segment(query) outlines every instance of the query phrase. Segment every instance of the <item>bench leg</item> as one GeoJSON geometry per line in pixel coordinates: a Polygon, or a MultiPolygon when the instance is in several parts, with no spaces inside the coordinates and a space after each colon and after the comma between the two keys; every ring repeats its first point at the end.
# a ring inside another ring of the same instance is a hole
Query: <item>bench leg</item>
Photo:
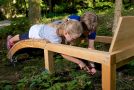
{"type": "Polygon", "coordinates": [[[102,90],[116,90],[116,64],[110,65],[112,64],[104,65],[106,64],[102,64],[102,90]]]}
{"type": "Polygon", "coordinates": [[[54,63],[53,52],[49,51],[45,49],[44,52],[44,58],[45,62],[44,60],[45,64],[45,69],[46,69],[50,72],[48,73],[53,73],[54,71],[54,63]]]}

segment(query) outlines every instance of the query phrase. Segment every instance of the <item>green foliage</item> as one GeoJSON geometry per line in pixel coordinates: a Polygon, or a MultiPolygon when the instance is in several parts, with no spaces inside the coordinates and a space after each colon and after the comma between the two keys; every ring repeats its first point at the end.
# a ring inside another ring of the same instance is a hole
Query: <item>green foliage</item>
{"type": "Polygon", "coordinates": [[[77,67],[76,64],[73,63],[69,61],[64,59],[61,55],[57,54],[59,55],[55,55],[55,69],[56,67],[55,71],[58,72],[69,71],[77,67]]]}
{"type": "Polygon", "coordinates": [[[85,90],[91,88],[93,88],[93,85],[90,78],[87,74],[84,74],[84,72],[78,72],[78,73],[73,71],[69,73],[64,72],[60,72],[59,74],[59,72],[54,74],[49,74],[45,71],[43,72],[42,73],[28,78],[24,77],[24,78],[18,81],[17,86],[17,87],[19,90],[23,90],[25,88],[29,88],[31,90],[39,89],[40,90],[40,89],[53,90],[85,90]],[[20,88],[22,89],[19,89],[20,88]]]}
{"type": "MultiPolygon", "coordinates": [[[[122,78],[119,78],[117,79],[117,84],[116,84],[117,88],[116,88],[117,90],[133,90],[134,89],[134,83],[132,77],[128,77],[128,78],[122,77],[122,78]]],[[[126,76],[127,77],[127,76],[126,76]]]]}
{"type": "Polygon", "coordinates": [[[60,13],[62,13],[65,9],[66,7],[67,9],[68,4],[66,3],[64,3],[60,5],[55,5],[55,12],[60,13]]]}
{"type": "Polygon", "coordinates": [[[129,65],[131,65],[133,68],[134,64],[134,60],[130,62],[129,65]]]}
{"type": "Polygon", "coordinates": [[[0,90],[12,90],[13,88],[11,82],[6,80],[2,80],[4,81],[0,81],[0,90]]]}
{"type": "Polygon", "coordinates": [[[29,27],[30,27],[28,19],[24,18],[16,18],[18,19],[14,19],[11,21],[11,25],[3,28],[1,29],[0,30],[0,38],[5,38],[8,36],[6,35],[12,34],[10,35],[20,34],[25,32],[28,31],[29,27]]]}
{"type": "Polygon", "coordinates": [[[114,6],[112,2],[97,2],[95,8],[101,10],[101,9],[105,10],[106,9],[113,8],[114,6]]]}
{"type": "Polygon", "coordinates": [[[70,81],[62,83],[57,83],[53,85],[53,86],[46,90],[82,90],[93,89],[93,86],[90,80],[89,81],[89,76],[88,78],[86,74],[82,74],[84,75],[79,75],[81,76],[78,75],[75,77],[70,81]]]}
{"type": "Polygon", "coordinates": [[[37,66],[27,66],[23,68],[22,72],[22,76],[25,77],[31,77],[39,73],[37,66]],[[29,72],[30,72],[30,73],[29,74],[29,72]]]}
{"type": "Polygon", "coordinates": [[[8,28],[10,28],[8,25],[7,27],[0,29],[0,39],[6,38],[8,34],[9,35],[11,32],[12,31],[8,28]]]}
{"type": "Polygon", "coordinates": [[[25,89],[27,84],[28,84],[28,79],[26,77],[22,79],[17,82],[16,88],[19,90],[24,90],[25,89]]]}
{"type": "Polygon", "coordinates": [[[98,12],[98,19],[99,19],[98,23],[97,34],[100,35],[108,36],[112,36],[112,32],[113,20],[114,13],[112,12],[114,12],[113,9],[110,9],[107,11],[104,12],[106,13],[98,12]]]}
{"type": "Polygon", "coordinates": [[[30,27],[29,22],[27,18],[20,18],[18,19],[14,19],[11,23],[11,27],[10,27],[13,34],[24,33],[26,31],[28,31],[29,27],[30,27]]]}
{"type": "Polygon", "coordinates": [[[85,11],[95,12],[93,9],[89,8],[87,9],[82,9],[78,10],[78,15],[83,15],[83,13],[87,12],[85,11]]]}
{"type": "Polygon", "coordinates": [[[125,16],[129,16],[127,15],[132,16],[134,16],[134,4],[133,7],[131,7],[127,9],[123,9],[122,11],[122,15],[125,16]]]}
{"type": "Polygon", "coordinates": [[[0,6],[2,6],[3,4],[7,4],[12,1],[10,0],[0,0],[0,6]]]}

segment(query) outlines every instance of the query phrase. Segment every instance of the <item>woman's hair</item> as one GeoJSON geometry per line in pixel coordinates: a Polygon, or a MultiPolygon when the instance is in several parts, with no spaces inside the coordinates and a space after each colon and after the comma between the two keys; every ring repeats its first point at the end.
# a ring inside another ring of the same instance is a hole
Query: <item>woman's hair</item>
{"type": "Polygon", "coordinates": [[[70,20],[65,21],[64,23],[59,25],[58,29],[60,29],[64,30],[70,35],[73,37],[79,37],[83,32],[83,28],[80,22],[75,20],[75,21],[70,19],[70,20]]]}
{"type": "Polygon", "coordinates": [[[98,18],[96,14],[90,12],[86,12],[86,13],[83,14],[85,15],[82,15],[80,20],[82,24],[84,31],[87,31],[92,32],[96,31],[98,22],[98,18]]]}

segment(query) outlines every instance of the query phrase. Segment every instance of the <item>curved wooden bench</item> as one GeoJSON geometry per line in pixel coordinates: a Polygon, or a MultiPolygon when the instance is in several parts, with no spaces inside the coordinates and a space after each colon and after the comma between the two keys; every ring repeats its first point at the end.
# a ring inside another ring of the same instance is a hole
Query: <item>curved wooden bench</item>
{"type": "MultiPolygon", "coordinates": [[[[45,47],[48,42],[44,40],[40,40],[30,39],[26,39],[28,40],[23,40],[16,43],[9,51],[7,55],[8,59],[11,59],[14,54],[21,49],[26,48],[36,48],[45,49],[45,47]]],[[[95,41],[98,42],[111,43],[112,39],[112,37],[108,36],[97,36],[95,41]]]]}
{"type": "Polygon", "coordinates": [[[45,42],[47,41],[37,40],[27,40],[21,41],[15,44],[11,49],[8,54],[8,58],[11,59],[11,58],[15,52],[23,48],[29,47],[34,48],[39,48],[44,49],[45,61],[45,68],[51,72],[55,71],[54,70],[54,63],[53,52],[61,53],[75,57],[76,57],[90,61],[96,62],[101,64],[102,66],[102,90],[116,90],[116,69],[121,66],[129,62],[131,60],[128,58],[133,58],[134,56],[134,20],[134,16],[123,16],[125,17],[120,17],[117,27],[114,34],[113,38],[109,37],[102,36],[99,38],[98,36],[97,38],[98,41],[102,41],[107,43],[111,43],[111,45],[109,51],[109,52],[94,50],[89,50],[85,48],[83,48],[72,46],[60,44],[54,44],[45,42]]]}
{"type": "Polygon", "coordinates": [[[38,40],[30,39],[26,39],[28,40],[23,40],[16,43],[9,51],[7,55],[8,59],[11,59],[14,54],[21,49],[26,48],[37,48],[44,49],[46,45],[48,42],[44,40],[38,40]]]}

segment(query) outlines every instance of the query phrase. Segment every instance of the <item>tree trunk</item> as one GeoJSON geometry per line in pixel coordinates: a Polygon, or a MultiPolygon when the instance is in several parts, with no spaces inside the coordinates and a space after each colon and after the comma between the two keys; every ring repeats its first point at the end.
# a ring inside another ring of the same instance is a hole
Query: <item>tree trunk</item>
{"type": "Polygon", "coordinates": [[[119,18],[121,15],[122,2],[122,0],[116,0],[115,3],[115,7],[114,16],[113,27],[112,30],[114,34],[115,29],[116,29],[119,18]]]}
{"type": "Polygon", "coordinates": [[[97,1],[93,0],[93,5],[94,9],[96,6],[96,2],[97,1]]]}
{"type": "Polygon", "coordinates": [[[49,2],[49,11],[50,13],[53,12],[52,0],[48,0],[49,2]]]}
{"type": "Polygon", "coordinates": [[[33,24],[39,23],[41,15],[41,11],[40,4],[41,0],[29,0],[28,4],[29,2],[29,14],[28,12],[29,16],[29,19],[32,25],[33,24]]]}
{"type": "Polygon", "coordinates": [[[129,0],[129,2],[134,4],[134,0],[129,0]]]}

